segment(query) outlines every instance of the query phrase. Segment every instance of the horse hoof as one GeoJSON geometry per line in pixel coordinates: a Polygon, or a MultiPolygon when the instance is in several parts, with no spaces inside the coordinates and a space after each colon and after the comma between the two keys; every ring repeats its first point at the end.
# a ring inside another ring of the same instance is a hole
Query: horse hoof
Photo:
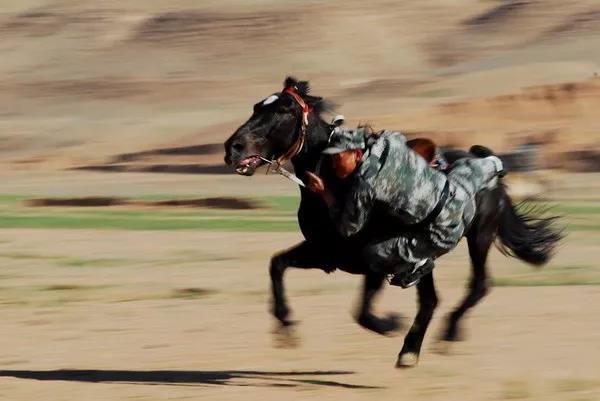
{"type": "Polygon", "coordinates": [[[394,313],[390,313],[386,315],[385,321],[387,321],[387,326],[385,331],[385,335],[392,336],[396,335],[402,330],[404,326],[403,322],[404,318],[401,314],[394,313]]]}
{"type": "Polygon", "coordinates": [[[440,337],[440,341],[443,342],[456,342],[463,341],[465,340],[465,336],[462,329],[455,328],[452,330],[448,330],[440,337]]]}
{"type": "Polygon", "coordinates": [[[441,355],[447,355],[451,353],[452,345],[453,345],[451,341],[441,340],[434,345],[434,352],[441,355]]]}
{"type": "Polygon", "coordinates": [[[411,352],[407,352],[409,353],[400,354],[397,361],[396,366],[396,368],[408,368],[417,366],[419,357],[418,354],[411,352]]]}
{"type": "Polygon", "coordinates": [[[273,346],[276,348],[289,349],[298,348],[300,344],[300,338],[296,332],[292,324],[287,325],[279,325],[273,332],[273,346]]]}
{"type": "Polygon", "coordinates": [[[275,318],[283,325],[285,326],[289,325],[289,322],[288,317],[290,313],[290,311],[286,305],[275,305],[272,309],[272,313],[275,318]]]}
{"type": "Polygon", "coordinates": [[[396,314],[390,314],[385,317],[381,318],[371,314],[364,314],[357,317],[356,320],[359,325],[378,334],[386,336],[393,336],[398,334],[397,331],[402,327],[401,320],[401,316],[396,314]]]}
{"type": "Polygon", "coordinates": [[[364,326],[382,335],[389,337],[394,337],[399,335],[403,327],[403,316],[399,314],[395,313],[388,313],[385,317],[381,318],[374,317],[372,324],[376,324],[376,327],[370,327],[364,326]]]}

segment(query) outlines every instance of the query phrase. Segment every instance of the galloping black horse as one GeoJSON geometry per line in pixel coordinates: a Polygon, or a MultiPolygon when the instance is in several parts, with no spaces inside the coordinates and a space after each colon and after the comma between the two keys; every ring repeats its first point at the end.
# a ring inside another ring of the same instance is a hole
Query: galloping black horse
{"type": "MultiPolygon", "coordinates": [[[[329,163],[321,163],[321,152],[327,144],[331,126],[320,117],[323,112],[332,110],[330,104],[322,98],[309,95],[309,83],[289,77],[285,80],[283,90],[254,105],[253,115],[225,142],[225,162],[235,168],[238,174],[250,176],[267,160],[283,161],[290,159],[299,178],[303,179],[306,172],[320,168],[320,174],[327,180],[336,180],[329,163]]],[[[270,273],[272,284],[272,312],[283,328],[292,325],[284,291],[283,274],[288,267],[320,269],[329,273],[337,268],[350,273],[365,275],[361,306],[356,316],[357,322],[364,327],[380,334],[387,334],[399,327],[398,316],[378,317],[371,312],[372,299],[385,282],[385,274],[367,270],[361,250],[363,245],[374,238],[412,229],[376,215],[372,216],[367,227],[357,236],[345,239],[339,235],[329,217],[327,207],[320,197],[300,186],[301,200],[298,212],[298,221],[305,240],[289,249],[274,255],[271,260],[270,273]]],[[[548,261],[561,235],[552,225],[553,218],[538,218],[533,211],[516,210],[503,185],[500,181],[495,187],[478,194],[476,216],[466,234],[472,266],[472,276],[467,296],[448,317],[442,339],[453,342],[459,339],[459,321],[468,309],[474,306],[488,291],[486,260],[491,245],[498,237],[498,246],[504,253],[534,265],[542,265],[548,261]]],[[[424,336],[438,302],[432,273],[421,279],[417,286],[419,306],[415,320],[405,339],[397,361],[398,368],[416,365],[424,336]]],[[[444,152],[449,164],[462,157],[475,157],[467,152],[455,150],[444,152]]]]}

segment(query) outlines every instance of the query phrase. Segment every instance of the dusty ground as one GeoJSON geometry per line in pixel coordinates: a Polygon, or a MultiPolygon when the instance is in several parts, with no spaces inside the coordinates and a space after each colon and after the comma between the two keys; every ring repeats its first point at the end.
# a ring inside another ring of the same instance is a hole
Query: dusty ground
{"type": "MultiPolygon", "coordinates": [[[[6,230],[0,231],[0,257],[2,261],[1,327],[0,398],[8,400],[35,400],[42,396],[52,400],[263,399],[355,399],[494,400],[499,399],[600,400],[600,352],[598,347],[600,286],[499,287],[464,321],[468,340],[454,345],[449,355],[437,354],[435,338],[445,313],[460,299],[468,269],[465,248],[446,257],[438,269],[438,285],[442,303],[425,344],[420,366],[414,370],[396,370],[392,367],[402,339],[380,337],[365,331],[352,322],[351,313],[358,294],[359,278],[337,272],[327,276],[319,272],[290,272],[287,277],[291,303],[300,322],[298,333],[302,340],[298,349],[277,349],[270,332],[274,325],[267,313],[268,287],[266,263],[272,251],[288,246],[299,238],[296,234],[250,234],[186,232],[124,232],[6,230]]],[[[574,233],[551,266],[530,276],[544,278],[554,269],[590,266],[589,256],[600,252],[598,234],[574,233]]],[[[401,311],[410,319],[414,312],[414,290],[387,289],[376,308],[380,311],[401,311]]],[[[495,277],[506,278],[532,273],[529,268],[494,252],[490,263],[495,277]]]]}
{"type": "MultiPolygon", "coordinates": [[[[0,194],[5,197],[138,196],[295,195],[298,191],[282,178],[159,174],[111,174],[69,170],[74,167],[111,162],[119,155],[181,146],[221,144],[248,115],[253,103],[275,92],[287,73],[311,80],[314,94],[332,99],[351,124],[368,120],[378,128],[394,128],[460,147],[482,142],[504,152],[530,139],[543,142],[543,162],[560,168],[565,150],[599,151],[600,13],[596,0],[560,1],[309,1],[158,1],[2,0],[0,8],[0,194]]],[[[490,261],[498,285],[464,323],[469,341],[455,345],[448,356],[434,352],[441,319],[461,297],[469,268],[464,247],[445,258],[437,273],[442,300],[417,370],[397,371],[393,366],[402,338],[385,338],[363,331],[351,319],[360,279],[340,273],[290,272],[287,279],[302,342],[299,349],[275,349],[271,334],[266,263],[273,252],[299,240],[296,233],[105,231],[42,229],[0,229],[0,350],[0,400],[115,400],[206,399],[211,400],[352,399],[485,400],[516,399],[591,401],[600,400],[599,334],[600,272],[594,262],[600,252],[598,224],[600,192],[598,174],[568,174],[553,169],[527,177],[509,176],[511,188],[522,194],[543,192],[545,198],[567,202],[573,229],[556,259],[543,271],[534,271],[495,252],[490,261]]],[[[220,165],[223,154],[217,145],[188,155],[147,154],[125,164],[146,167],[195,163],[204,166],[220,165]]],[[[377,310],[403,312],[410,321],[414,312],[414,291],[386,290],[377,310]]],[[[0,213],[25,213],[24,207],[0,203],[0,213]]]]}

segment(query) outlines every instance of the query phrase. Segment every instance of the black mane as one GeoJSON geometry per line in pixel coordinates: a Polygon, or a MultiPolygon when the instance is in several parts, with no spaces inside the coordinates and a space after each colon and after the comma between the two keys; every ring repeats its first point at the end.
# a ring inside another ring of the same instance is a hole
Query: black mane
{"type": "Polygon", "coordinates": [[[308,105],[312,107],[314,112],[319,115],[326,112],[332,112],[335,108],[335,104],[321,97],[309,95],[311,89],[309,81],[300,81],[295,78],[291,76],[287,76],[283,84],[284,91],[289,88],[293,88],[302,98],[308,105]]]}

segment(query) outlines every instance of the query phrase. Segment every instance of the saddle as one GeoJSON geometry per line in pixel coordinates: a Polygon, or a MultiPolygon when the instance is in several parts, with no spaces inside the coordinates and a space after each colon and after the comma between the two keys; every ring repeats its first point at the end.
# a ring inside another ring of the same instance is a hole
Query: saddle
{"type": "MultiPolygon", "coordinates": [[[[447,173],[448,164],[444,158],[437,152],[437,146],[432,140],[425,138],[416,138],[411,140],[407,141],[407,146],[425,159],[431,167],[444,173],[447,173]]],[[[414,225],[412,227],[416,229],[422,229],[430,225],[437,217],[443,208],[449,195],[449,182],[447,179],[446,181],[439,200],[435,207],[425,219],[414,225]]]]}

